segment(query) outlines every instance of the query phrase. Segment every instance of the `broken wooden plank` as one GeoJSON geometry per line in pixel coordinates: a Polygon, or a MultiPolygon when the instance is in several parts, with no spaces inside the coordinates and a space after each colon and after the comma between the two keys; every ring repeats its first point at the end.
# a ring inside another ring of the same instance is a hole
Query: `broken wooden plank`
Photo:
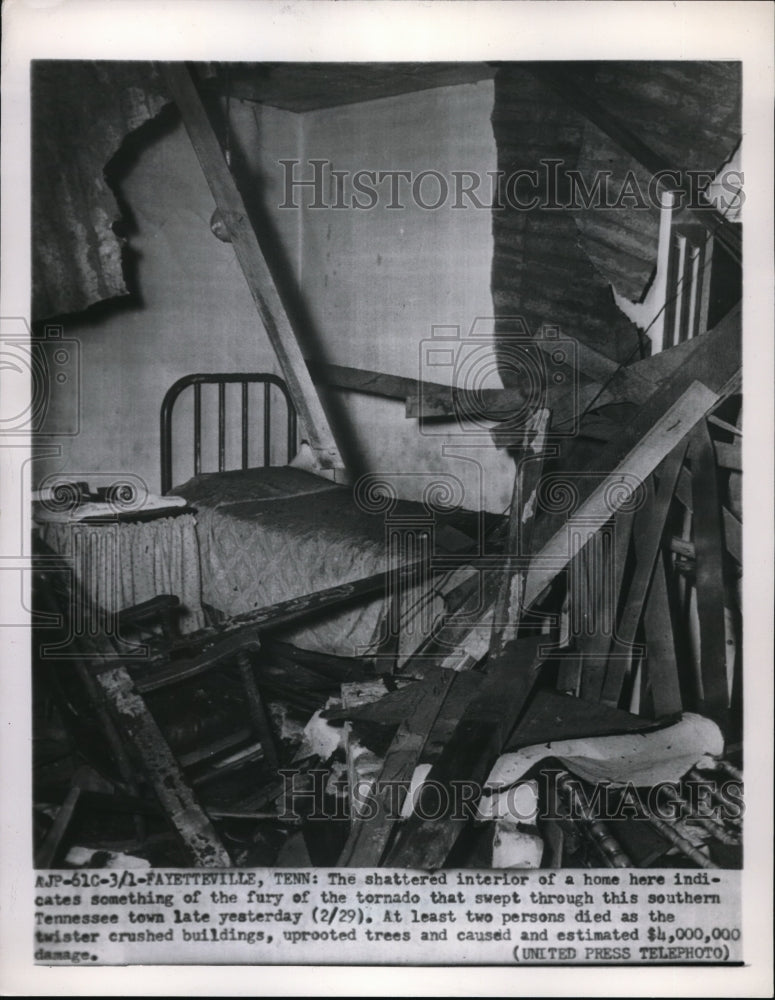
{"type": "Polygon", "coordinates": [[[507,642],[517,637],[523,606],[525,583],[528,565],[526,561],[531,549],[533,523],[538,509],[537,488],[543,469],[543,460],[550,421],[550,410],[540,409],[531,414],[525,424],[521,446],[515,459],[517,465],[509,514],[508,534],[506,546],[506,563],[503,569],[495,604],[493,624],[489,650],[491,656],[496,657],[502,653],[507,642]]]}
{"type": "Polygon", "coordinates": [[[715,453],[707,424],[704,420],[696,428],[691,438],[690,455],[692,467],[693,502],[693,529],[696,563],[695,574],[699,623],[702,694],[701,709],[716,720],[724,720],[729,702],[726,669],[726,637],[724,619],[725,594],[724,589],[722,528],[721,506],[718,491],[715,453]]]}
{"type": "Polygon", "coordinates": [[[323,408],[304,361],[296,336],[276,287],[241,195],[224,157],[222,150],[203,105],[188,67],[183,63],[172,63],[161,66],[162,74],[180,113],[226,229],[269,339],[275,352],[293,402],[312,450],[316,466],[321,469],[343,469],[343,462],[323,408]]]}
{"type": "Polygon", "coordinates": [[[395,792],[398,787],[408,785],[426,742],[451,687],[458,675],[452,671],[443,671],[428,690],[424,690],[414,709],[399,728],[385,756],[383,765],[376,779],[376,792],[371,798],[371,808],[375,811],[365,823],[353,827],[349,838],[338,861],[338,866],[361,867],[376,867],[380,862],[398,816],[395,792]]]}
{"type": "Polygon", "coordinates": [[[724,530],[724,535],[726,548],[730,555],[742,566],[742,524],[725,506],[722,510],[722,515],[724,530]]]}
{"type": "MultiPolygon", "coordinates": [[[[537,542],[545,551],[539,550],[534,560],[535,570],[528,579],[526,601],[533,602],[566,564],[570,556],[566,537],[571,519],[582,520],[588,500],[597,498],[589,512],[590,516],[606,519],[615,513],[622,503],[601,503],[600,476],[606,476],[605,489],[617,483],[612,475],[614,471],[633,473],[641,482],[693,426],[727,393],[733,393],[741,370],[740,317],[739,310],[733,310],[714,329],[691,342],[696,345],[690,358],[676,369],[622,428],[618,436],[600,451],[590,464],[586,459],[583,468],[576,470],[569,464],[565,473],[573,491],[578,494],[580,503],[570,519],[567,514],[549,514],[536,526],[537,542]]],[[[619,500],[626,502],[627,489],[618,489],[619,500]]]]}
{"type": "Polygon", "coordinates": [[[606,546],[606,529],[596,535],[603,547],[598,557],[602,579],[601,617],[592,634],[584,637],[576,644],[581,662],[580,696],[592,702],[599,700],[610,655],[621,655],[622,651],[616,632],[616,615],[633,527],[634,512],[626,510],[617,513],[613,520],[613,537],[606,546]]]}
{"type": "MultiPolygon", "coordinates": [[[[651,491],[645,506],[636,515],[634,536],[635,540],[636,567],[627,595],[627,600],[616,630],[616,639],[625,649],[633,647],[662,542],[667,518],[679,474],[682,467],[688,443],[684,439],[674,448],[661,465],[659,471],[659,484],[655,495],[651,491]]],[[[623,655],[611,656],[606,674],[601,697],[604,702],[612,706],[618,705],[624,681],[630,668],[630,659],[623,655]]]]}
{"type": "Polygon", "coordinates": [[[510,416],[523,410],[527,402],[523,392],[515,388],[483,388],[479,390],[472,390],[450,386],[425,384],[419,393],[408,396],[406,400],[406,416],[424,419],[445,418],[464,420],[499,420],[510,416]]]}
{"type": "Polygon", "coordinates": [[[134,748],[138,759],[158,798],[167,817],[180,839],[193,865],[205,867],[231,867],[231,861],[216,832],[182,775],[169,747],[141,696],[137,692],[127,670],[122,666],[116,666],[109,670],[98,674],[96,679],[104,695],[119,730],[134,748]]]}
{"type": "Polygon", "coordinates": [[[682,706],[678,668],[664,564],[659,558],[655,566],[653,578],[644,610],[643,618],[646,647],[646,669],[644,677],[650,689],[655,719],[662,719],[681,712],[682,706]]]}
{"type": "MultiPolygon", "coordinates": [[[[555,406],[553,412],[553,423],[556,427],[576,418],[588,408],[592,410],[613,404],[626,403],[641,405],[647,402],[659,387],[683,368],[692,364],[695,355],[705,350],[704,338],[708,334],[704,334],[652,356],[621,367],[607,379],[595,380],[578,388],[578,406],[576,415],[568,412],[568,406],[555,406]]],[[[740,328],[741,318],[740,306],[736,305],[714,328],[716,336],[740,328]]]]}
{"type": "Polygon", "coordinates": [[[73,784],[70,788],[63,804],[59,809],[52,825],[35,855],[35,867],[41,869],[51,868],[73,816],[81,791],[77,784],[73,784]]]}
{"type": "MultiPolygon", "coordinates": [[[[461,793],[474,793],[482,787],[491,767],[518,721],[540,672],[542,661],[538,653],[541,638],[531,637],[508,644],[497,661],[489,665],[487,676],[421,787],[414,812],[385,859],[385,866],[433,869],[441,867],[469,818],[461,807],[461,793]]],[[[475,800],[468,796],[469,804],[475,800]]]]}
{"type": "Polygon", "coordinates": [[[714,445],[716,457],[719,466],[738,472],[742,472],[742,449],[740,443],[738,442],[732,444],[715,441],[714,445]]]}

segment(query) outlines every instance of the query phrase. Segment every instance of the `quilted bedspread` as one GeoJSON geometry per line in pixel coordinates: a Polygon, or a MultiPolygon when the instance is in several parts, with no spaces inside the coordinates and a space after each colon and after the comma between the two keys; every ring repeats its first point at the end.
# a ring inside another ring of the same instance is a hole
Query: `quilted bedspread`
{"type": "MultiPolygon", "coordinates": [[[[333,484],[299,468],[281,467],[199,475],[173,491],[195,507],[199,543],[203,602],[230,616],[371,575],[387,566],[386,524],[383,515],[366,512],[357,505],[349,488],[333,484]]],[[[375,647],[387,601],[382,597],[333,614],[311,620],[285,637],[303,648],[343,655],[364,655],[375,647]]],[[[402,503],[402,509],[410,513],[421,505],[402,503]]],[[[416,599],[406,594],[407,607],[416,599]]]]}

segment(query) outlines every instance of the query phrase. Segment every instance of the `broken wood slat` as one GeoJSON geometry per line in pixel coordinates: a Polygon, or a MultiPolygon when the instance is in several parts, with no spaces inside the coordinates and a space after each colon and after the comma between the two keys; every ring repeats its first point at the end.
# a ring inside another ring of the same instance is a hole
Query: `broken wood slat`
{"type": "Polygon", "coordinates": [[[728,552],[738,563],[742,565],[742,524],[726,507],[722,507],[722,511],[725,545],[728,552]]]}
{"type": "Polygon", "coordinates": [[[72,819],[81,791],[78,785],[74,783],[69,790],[63,804],[59,809],[52,825],[35,855],[35,868],[46,869],[51,867],[72,819]]]}
{"type": "MultiPolygon", "coordinates": [[[[169,661],[165,658],[166,665],[149,669],[149,663],[128,664],[137,690],[143,694],[148,693],[199,675],[211,669],[230,657],[249,651],[259,652],[260,642],[255,628],[246,628],[237,634],[228,635],[224,638],[215,641],[197,656],[189,659],[180,659],[169,661]]],[[[110,669],[110,664],[105,664],[103,669],[110,669]]]]}
{"type": "MultiPolygon", "coordinates": [[[[705,415],[719,396],[700,382],[693,382],[672,405],[663,411],[639,441],[606,478],[600,483],[535,556],[527,580],[524,605],[529,608],[545,589],[568,563],[572,555],[569,543],[571,531],[575,528],[586,531],[600,527],[630,499],[628,491],[629,483],[644,481],[662,461],[705,415]]],[[[629,431],[624,440],[629,440],[629,431]]]]}
{"type": "MultiPolygon", "coordinates": [[[[722,511],[725,545],[727,552],[742,566],[742,525],[738,518],[727,508],[723,506],[722,511]]],[[[684,467],[679,478],[676,490],[676,497],[689,512],[693,512],[692,484],[690,472],[684,467]]],[[[691,554],[693,558],[694,552],[692,547],[691,554]]]]}
{"type": "Polygon", "coordinates": [[[484,413],[493,419],[504,417],[523,407],[525,403],[524,393],[516,389],[490,388],[475,392],[429,381],[311,360],[306,360],[307,367],[314,382],[334,388],[398,400],[405,403],[405,417],[454,417],[461,413],[472,413],[479,417],[484,413]]]}
{"type": "Polygon", "coordinates": [[[496,420],[506,418],[523,409],[527,401],[523,392],[515,388],[484,388],[475,391],[451,386],[425,384],[419,392],[414,393],[406,398],[405,416],[423,419],[444,418],[464,420],[468,419],[477,420],[483,419],[496,420]]]}
{"type": "MultiPolygon", "coordinates": [[[[314,383],[338,389],[347,390],[397,400],[403,402],[410,396],[417,394],[421,391],[421,382],[417,379],[369,370],[356,368],[307,359],[306,364],[314,383]]],[[[425,383],[435,388],[446,388],[439,384],[425,383]]]]}
{"type": "MultiPolygon", "coordinates": [[[[353,729],[352,723],[348,721],[344,726],[344,742],[350,809],[350,829],[351,835],[371,821],[363,814],[364,804],[382,765],[380,758],[362,743],[353,729]]],[[[347,712],[375,702],[382,698],[386,692],[384,682],[380,679],[372,679],[364,682],[346,683],[341,686],[342,706],[347,712]]]]}
{"type": "Polygon", "coordinates": [[[728,706],[728,694],[726,670],[726,638],[724,616],[725,597],[724,588],[721,506],[719,499],[715,455],[707,423],[702,421],[692,435],[690,454],[692,466],[694,534],[696,566],[695,572],[700,638],[700,653],[702,688],[702,709],[716,720],[724,720],[728,706]]]}
{"type": "MultiPolygon", "coordinates": [[[[654,391],[655,385],[654,380],[648,377],[633,366],[623,366],[577,338],[564,337],[563,339],[572,341],[574,349],[568,360],[571,366],[594,382],[603,383],[621,372],[629,391],[635,394],[638,398],[632,401],[644,401],[654,391]]],[[[535,343],[544,353],[551,354],[557,351],[557,341],[547,337],[538,336],[533,339],[535,343]]]]}
{"type": "Polygon", "coordinates": [[[613,518],[613,538],[610,547],[605,546],[605,529],[590,541],[603,543],[598,558],[602,579],[601,614],[592,635],[584,637],[577,645],[581,661],[580,696],[592,702],[599,700],[610,654],[621,655],[616,629],[616,615],[633,527],[634,512],[624,509],[613,518]]]}
{"type": "Polygon", "coordinates": [[[739,472],[742,471],[742,450],[739,442],[732,444],[715,441],[714,445],[716,457],[719,466],[739,472]]]}
{"type": "Polygon", "coordinates": [[[184,779],[170,749],[141,696],[137,692],[127,670],[122,666],[116,666],[109,670],[98,674],[96,679],[103,692],[119,729],[135,749],[139,760],[168,818],[179,837],[192,863],[204,867],[231,867],[231,861],[215,830],[184,779]]]}
{"type": "MultiPolygon", "coordinates": [[[[388,572],[380,572],[350,583],[341,584],[236,616],[213,630],[217,645],[212,648],[212,656],[208,650],[194,660],[172,663],[156,668],[153,673],[141,678],[138,682],[143,692],[192,678],[211,668],[213,664],[224,657],[227,649],[235,652],[241,648],[256,648],[260,646],[259,633],[264,630],[278,629],[321,611],[346,605],[388,591],[388,572]]],[[[396,571],[394,577],[403,580],[419,570],[427,569],[427,560],[419,560],[396,571]]]]}
{"type": "Polygon", "coordinates": [[[653,578],[644,610],[643,619],[646,647],[646,657],[644,681],[650,689],[655,718],[659,720],[682,711],[682,702],[670,607],[668,597],[665,570],[662,560],[658,558],[655,566],[653,578]]]}
{"type": "MultiPolygon", "coordinates": [[[[632,648],[640,621],[664,534],[666,521],[678,477],[683,464],[687,446],[686,441],[681,441],[662,463],[659,472],[659,486],[654,496],[652,485],[646,505],[635,516],[635,535],[636,569],[629,588],[626,603],[616,630],[616,639],[626,648],[632,648]]],[[[601,697],[605,703],[614,706],[618,705],[624,681],[630,668],[630,659],[620,655],[611,657],[606,674],[601,697]]]]}
{"type": "Polygon", "coordinates": [[[276,355],[296,410],[303,424],[317,466],[321,469],[343,469],[343,461],[302,355],[296,336],[276,287],[239,190],[226,162],[222,150],[203,105],[187,65],[171,63],[161,66],[162,75],[181,114],[184,124],[218,208],[265,329],[276,355]]]}
{"type": "Polygon", "coordinates": [[[537,488],[543,469],[543,460],[550,420],[550,410],[540,409],[531,414],[525,425],[521,447],[518,454],[509,518],[505,565],[502,573],[495,605],[493,625],[489,649],[490,655],[497,658],[502,652],[507,642],[516,638],[522,612],[528,558],[531,548],[533,522],[538,509],[537,488]]]}
{"type": "Polygon", "coordinates": [[[453,683],[458,676],[454,671],[443,671],[441,676],[423,694],[408,717],[401,724],[385,756],[383,766],[376,779],[376,793],[371,798],[371,804],[376,811],[366,822],[353,827],[338,862],[340,867],[378,867],[398,817],[394,795],[396,787],[408,785],[430,733],[453,683]]]}
{"type": "Polygon", "coordinates": [[[482,787],[491,767],[518,721],[540,672],[542,661],[538,654],[541,638],[532,637],[514,642],[507,646],[499,659],[488,667],[488,675],[431,770],[419,793],[418,804],[393,848],[389,850],[384,863],[389,867],[437,869],[442,866],[468,819],[454,804],[461,805],[459,792],[465,785],[470,790],[482,787]],[[438,818],[423,819],[424,815],[438,818]]]}

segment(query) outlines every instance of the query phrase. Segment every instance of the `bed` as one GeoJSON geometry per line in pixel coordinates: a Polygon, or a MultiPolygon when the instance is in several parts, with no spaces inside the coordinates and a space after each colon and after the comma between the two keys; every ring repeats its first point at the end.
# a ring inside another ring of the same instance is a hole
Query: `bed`
{"type": "MultiPolygon", "coordinates": [[[[327,588],[355,581],[426,555],[444,559],[462,540],[460,513],[398,499],[377,489],[377,479],[361,478],[355,488],[336,484],[292,463],[297,450],[297,424],[288,390],[277,376],[261,373],[217,374],[194,374],[178,381],[165,396],[161,419],[163,492],[182,496],[195,511],[203,603],[213,615],[230,617],[327,588]],[[173,445],[174,405],[189,392],[189,412],[193,417],[193,435],[188,434],[194,475],[173,487],[173,470],[181,466],[173,445]],[[211,386],[217,394],[217,428],[204,419],[203,387],[211,386]],[[217,471],[204,472],[206,448],[204,433],[217,440],[217,471]],[[238,386],[239,419],[226,420],[229,409],[228,386],[238,386]],[[264,393],[256,420],[251,414],[251,386],[259,385],[264,393]],[[278,426],[284,429],[282,448],[287,464],[272,464],[278,452],[278,426]],[[257,465],[253,445],[257,436],[264,446],[257,465]],[[238,468],[228,468],[228,454],[239,455],[238,468]]],[[[285,636],[290,642],[308,650],[350,656],[374,654],[385,646],[401,621],[400,638],[394,641],[395,656],[404,657],[426,635],[443,604],[433,583],[445,575],[443,568],[427,581],[404,586],[397,597],[386,595],[315,620],[285,636]]]]}

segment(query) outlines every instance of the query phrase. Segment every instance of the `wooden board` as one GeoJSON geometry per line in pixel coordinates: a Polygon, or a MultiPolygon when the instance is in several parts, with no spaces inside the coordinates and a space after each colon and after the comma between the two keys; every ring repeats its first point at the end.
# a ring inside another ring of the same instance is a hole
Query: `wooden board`
{"type": "Polygon", "coordinates": [[[490,665],[486,679],[432,768],[420,793],[419,804],[384,861],[387,867],[434,869],[441,867],[468,820],[463,810],[453,810],[450,804],[461,801],[454,788],[481,786],[519,718],[543,664],[538,655],[539,638],[517,640],[506,647],[498,662],[490,665]],[[440,789],[446,789],[447,808],[442,809],[444,794],[440,789]]]}
{"type": "Polygon", "coordinates": [[[168,819],[178,835],[192,863],[196,866],[226,868],[231,867],[231,861],[212,825],[182,775],[169,747],[141,696],[137,692],[127,671],[123,666],[118,666],[97,675],[97,680],[120,732],[136,750],[137,757],[161,804],[168,819]]]}
{"type": "MultiPolygon", "coordinates": [[[[676,446],[661,465],[659,472],[659,485],[655,495],[651,493],[644,507],[636,514],[635,527],[636,568],[627,595],[627,599],[617,629],[617,640],[626,647],[633,647],[663,538],[666,521],[678,477],[683,464],[687,443],[685,439],[676,446]]],[[[618,705],[624,680],[630,667],[628,660],[621,656],[610,659],[602,692],[602,701],[612,706],[618,705]]]]}

